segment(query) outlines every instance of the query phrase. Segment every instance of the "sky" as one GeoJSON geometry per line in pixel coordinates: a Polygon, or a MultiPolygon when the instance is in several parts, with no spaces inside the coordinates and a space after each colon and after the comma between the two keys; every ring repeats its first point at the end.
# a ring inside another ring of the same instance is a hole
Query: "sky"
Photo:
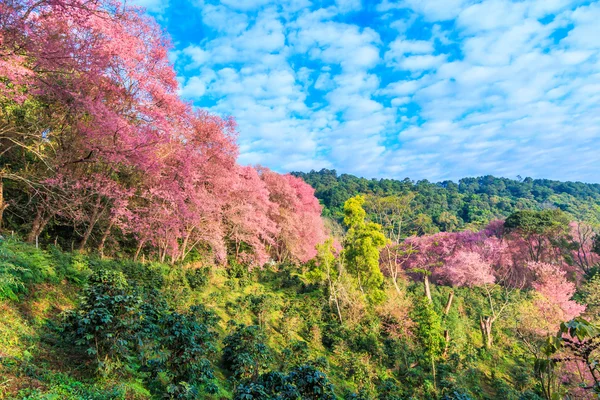
{"type": "Polygon", "coordinates": [[[158,20],[171,37],[174,47],[170,55],[178,74],[181,97],[222,116],[234,116],[239,126],[240,164],[260,164],[282,172],[327,168],[364,177],[425,179],[436,181],[488,174],[512,178],[524,176],[600,183],[600,2],[556,0],[340,0],[332,1],[290,0],[134,0],[158,20]]]}

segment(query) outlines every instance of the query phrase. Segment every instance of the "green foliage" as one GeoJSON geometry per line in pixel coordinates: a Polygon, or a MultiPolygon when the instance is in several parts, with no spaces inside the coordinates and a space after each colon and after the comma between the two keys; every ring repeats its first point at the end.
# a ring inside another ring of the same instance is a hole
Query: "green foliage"
{"type": "Polygon", "coordinates": [[[294,398],[299,398],[309,400],[333,400],[334,398],[333,386],[329,381],[326,375],[314,367],[309,365],[310,366],[301,366],[296,368],[289,373],[286,380],[295,387],[295,391],[298,395],[294,398]]]}
{"type": "Polygon", "coordinates": [[[257,399],[290,400],[335,400],[333,386],[329,381],[326,375],[312,366],[301,366],[296,368],[286,375],[279,372],[269,372],[262,375],[254,382],[239,385],[236,389],[234,396],[235,400],[257,399]]]}
{"type": "Polygon", "coordinates": [[[425,350],[424,355],[431,360],[436,360],[441,354],[444,347],[444,342],[442,324],[441,319],[434,309],[432,304],[426,298],[418,298],[415,303],[415,306],[412,312],[412,318],[416,325],[414,332],[416,338],[421,344],[425,350]]]}
{"type": "Polygon", "coordinates": [[[25,293],[28,285],[48,281],[57,282],[60,276],[57,274],[51,258],[46,252],[39,250],[34,247],[12,239],[6,240],[0,238],[0,300],[5,299],[11,299],[16,300],[19,293],[25,293]]]}
{"type": "Polygon", "coordinates": [[[208,272],[208,268],[196,268],[194,269],[188,269],[186,272],[186,277],[189,285],[192,290],[200,290],[206,288],[209,282],[208,272]]]}
{"type": "Polygon", "coordinates": [[[404,397],[402,396],[403,392],[402,388],[392,379],[388,378],[383,381],[377,388],[378,394],[378,400],[400,400],[404,397]]]}
{"type": "Polygon", "coordinates": [[[233,399],[236,400],[256,400],[263,399],[267,400],[271,398],[267,391],[263,385],[256,383],[250,382],[246,384],[240,384],[236,389],[233,399]]]}
{"type": "Polygon", "coordinates": [[[268,346],[265,344],[266,340],[263,330],[258,326],[253,325],[249,326],[242,324],[237,324],[232,321],[229,325],[233,331],[223,340],[223,362],[235,381],[256,380],[260,374],[266,371],[272,358],[272,353],[268,346]]]}
{"type": "Polygon", "coordinates": [[[303,341],[296,340],[289,344],[287,347],[283,349],[281,354],[282,362],[282,370],[287,370],[287,369],[296,367],[306,362],[310,357],[310,350],[309,346],[307,342],[303,341]]]}
{"type": "MultiPolygon", "coordinates": [[[[442,313],[450,288],[432,285],[432,303],[422,296],[422,284],[403,284],[407,303],[398,303],[391,297],[379,306],[366,306],[358,289],[336,285],[340,266],[334,256],[332,240],[321,247],[317,261],[305,266],[277,266],[254,272],[217,270],[196,275],[188,265],[172,266],[156,263],[138,263],[63,252],[56,248],[45,251],[16,242],[0,244],[13,252],[10,263],[36,271],[38,283],[17,271],[9,272],[23,280],[24,288],[18,289],[15,299],[0,301],[0,350],[12,356],[0,358],[0,375],[7,376],[9,398],[124,399],[170,398],[301,399],[489,399],[540,400],[549,384],[561,383],[562,387],[552,386],[549,394],[566,394],[566,386],[556,379],[562,370],[562,353],[569,347],[556,336],[540,350],[535,364],[509,320],[496,323],[497,344],[492,351],[481,351],[478,317],[488,306],[486,293],[476,289],[454,288],[455,298],[448,316],[442,313]],[[345,305],[343,322],[338,317],[329,290],[335,290],[345,305]],[[59,324],[59,311],[73,306],[63,324],[59,324]],[[405,313],[392,314],[396,307],[409,307],[405,313]],[[257,326],[226,321],[229,317],[257,326]],[[40,273],[49,266],[55,275],[40,273]],[[450,332],[450,342],[444,340],[444,330],[450,332]]],[[[596,333],[585,320],[576,320],[564,325],[564,335],[587,340],[596,333]]],[[[597,279],[593,277],[582,286],[578,295],[593,308],[597,279]]],[[[528,293],[516,290],[510,304],[526,300],[528,293]]]]}
{"type": "Polygon", "coordinates": [[[144,318],[142,310],[143,302],[142,297],[130,287],[122,272],[102,270],[91,275],[88,284],[83,291],[78,308],[66,314],[65,319],[65,332],[71,336],[77,346],[83,347],[88,356],[93,357],[97,363],[98,369],[106,373],[120,366],[121,362],[133,358],[132,352],[136,337],[137,330],[144,318]]]}
{"type": "Polygon", "coordinates": [[[594,236],[592,250],[595,253],[600,255],[600,234],[598,234],[594,236]]]}
{"type": "MultiPolygon", "coordinates": [[[[431,233],[436,230],[449,231],[458,230],[468,227],[478,227],[492,219],[505,217],[516,211],[525,209],[540,210],[550,207],[558,208],[577,220],[590,220],[598,218],[598,204],[600,204],[600,184],[588,184],[577,182],[562,182],[543,179],[531,179],[515,180],[490,176],[462,179],[457,182],[447,181],[435,183],[424,180],[415,182],[407,178],[403,180],[381,179],[365,179],[346,174],[338,175],[335,170],[323,169],[307,173],[295,172],[293,174],[302,178],[314,188],[316,196],[324,206],[324,215],[341,221],[344,217],[343,206],[347,200],[357,195],[373,195],[379,197],[413,195],[414,199],[411,205],[413,216],[406,227],[406,232],[431,233]]],[[[374,219],[374,214],[368,214],[367,219],[374,219]]]]}
{"type": "Polygon", "coordinates": [[[515,231],[519,231],[526,236],[529,235],[548,235],[553,232],[559,231],[563,231],[567,228],[570,221],[568,216],[558,209],[537,211],[533,210],[523,210],[515,212],[506,218],[504,226],[507,232],[515,231]]]}
{"type": "MultiPolygon", "coordinates": [[[[459,391],[454,391],[454,392],[447,394],[444,395],[441,400],[473,400],[470,396],[459,391]]],[[[504,397],[501,398],[505,399],[504,397]]]]}
{"type": "Polygon", "coordinates": [[[24,268],[16,266],[9,262],[2,260],[0,263],[0,300],[6,299],[17,300],[17,293],[25,287],[21,276],[29,271],[24,268]]]}
{"type": "Polygon", "coordinates": [[[180,398],[196,398],[199,393],[205,392],[211,394],[217,393],[218,389],[214,381],[215,377],[211,357],[216,354],[216,334],[214,328],[218,321],[218,317],[203,306],[192,306],[188,312],[184,314],[175,311],[164,314],[159,322],[160,329],[159,333],[157,357],[149,361],[152,381],[157,382],[160,374],[165,374],[161,377],[168,382],[165,390],[171,397],[180,398]]]}
{"type": "Polygon", "coordinates": [[[346,262],[346,268],[357,279],[360,288],[367,291],[369,300],[374,303],[380,303],[383,299],[383,293],[381,289],[384,279],[383,275],[379,267],[379,250],[386,244],[386,239],[379,224],[365,221],[365,217],[366,213],[362,206],[365,200],[362,196],[357,196],[348,200],[344,206],[344,223],[347,225],[348,229],[344,245],[344,255],[346,262]]]}

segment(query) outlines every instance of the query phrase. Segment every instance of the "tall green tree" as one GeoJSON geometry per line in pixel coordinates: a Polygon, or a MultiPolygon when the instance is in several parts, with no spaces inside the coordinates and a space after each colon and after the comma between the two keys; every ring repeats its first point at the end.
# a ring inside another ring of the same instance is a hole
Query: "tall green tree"
{"type": "Polygon", "coordinates": [[[366,294],[369,301],[376,303],[382,300],[383,296],[383,292],[381,289],[384,279],[379,267],[379,259],[380,249],[387,243],[380,224],[366,221],[366,213],[363,207],[365,201],[364,197],[359,195],[349,199],[344,205],[344,222],[348,229],[344,244],[344,258],[346,262],[346,267],[349,273],[355,277],[362,292],[366,294]]]}
{"type": "Polygon", "coordinates": [[[559,209],[549,209],[541,211],[527,210],[523,210],[515,212],[506,219],[504,227],[507,234],[515,233],[520,236],[526,241],[530,260],[537,262],[544,261],[545,258],[555,258],[557,254],[551,250],[556,247],[564,247],[566,243],[562,242],[568,233],[570,218],[559,209]]]}

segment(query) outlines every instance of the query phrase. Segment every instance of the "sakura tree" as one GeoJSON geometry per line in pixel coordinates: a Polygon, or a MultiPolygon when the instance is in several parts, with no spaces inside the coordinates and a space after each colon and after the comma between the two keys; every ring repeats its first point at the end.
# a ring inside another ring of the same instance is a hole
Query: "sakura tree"
{"type": "Polygon", "coordinates": [[[268,217],[278,206],[270,201],[269,196],[270,194],[265,184],[260,178],[257,171],[250,167],[238,167],[236,177],[224,209],[223,215],[225,228],[225,233],[233,248],[232,256],[237,262],[251,265],[262,266],[268,261],[269,257],[267,246],[274,244],[274,238],[278,235],[276,223],[268,217]]]}
{"type": "Polygon", "coordinates": [[[531,262],[527,265],[535,273],[535,279],[532,284],[532,288],[536,291],[539,296],[535,301],[535,305],[539,313],[540,318],[537,325],[538,328],[546,333],[553,332],[562,321],[570,320],[577,317],[585,311],[585,306],[571,300],[576,290],[575,284],[566,279],[566,272],[556,265],[547,263],[531,262]]]}
{"type": "Polygon", "coordinates": [[[11,202],[4,199],[3,183],[8,179],[19,192],[20,201],[18,211],[21,225],[31,227],[28,238],[35,241],[52,219],[59,225],[71,227],[81,250],[95,246],[102,255],[113,232],[137,240],[136,259],[145,249],[162,261],[180,262],[195,250],[205,254],[208,260],[226,263],[228,247],[236,261],[251,265],[262,265],[271,256],[278,261],[305,262],[316,255],[315,246],[325,238],[320,206],[311,187],[297,177],[237,165],[236,122],[194,108],[178,97],[176,74],[167,56],[170,42],[158,25],[140,9],[111,0],[60,0],[46,1],[8,0],[0,4],[0,217],[11,202]]]}
{"type": "Polygon", "coordinates": [[[444,273],[449,281],[454,286],[462,286],[471,287],[492,284],[495,282],[495,275],[491,264],[485,261],[481,255],[475,252],[469,252],[461,250],[455,253],[447,260],[444,273]]]}
{"type": "Polygon", "coordinates": [[[575,265],[581,269],[585,273],[589,272],[592,267],[600,263],[600,254],[596,253],[594,250],[595,239],[598,234],[596,229],[587,223],[581,222],[571,222],[569,225],[570,233],[573,247],[570,255],[575,265]]]}
{"type": "Polygon", "coordinates": [[[275,259],[280,262],[291,261],[305,262],[316,256],[316,245],[324,241],[326,237],[323,222],[321,218],[321,207],[314,194],[314,189],[301,179],[288,174],[281,175],[260,166],[259,173],[270,194],[270,201],[277,206],[271,208],[270,217],[275,223],[277,227],[277,231],[272,248],[272,253],[275,259]]]}
{"type": "Polygon", "coordinates": [[[457,248],[458,244],[458,236],[453,233],[441,232],[432,235],[418,236],[413,236],[406,239],[404,243],[406,248],[411,254],[403,264],[407,271],[412,274],[420,275],[423,280],[425,295],[430,302],[432,302],[430,284],[430,276],[436,280],[443,277],[442,271],[447,259],[452,255],[457,248]]]}

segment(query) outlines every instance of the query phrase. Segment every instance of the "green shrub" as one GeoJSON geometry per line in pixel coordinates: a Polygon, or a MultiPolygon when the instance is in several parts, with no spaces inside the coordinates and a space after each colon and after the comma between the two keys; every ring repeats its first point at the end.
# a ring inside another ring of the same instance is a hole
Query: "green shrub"
{"type": "Polygon", "coordinates": [[[95,358],[98,369],[108,373],[113,367],[118,367],[122,360],[129,360],[132,356],[133,345],[140,339],[137,334],[144,319],[143,310],[144,301],[141,296],[130,287],[122,272],[101,270],[90,275],[89,283],[84,290],[77,308],[65,314],[65,332],[71,336],[77,346],[83,347],[88,356],[95,358]]]}
{"type": "Polygon", "coordinates": [[[200,290],[205,288],[208,286],[209,280],[208,272],[209,272],[208,268],[198,268],[196,269],[190,269],[186,270],[186,278],[191,289],[194,290],[200,290]]]}
{"type": "Polygon", "coordinates": [[[0,300],[5,299],[11,299],[16,300],[19,293],[25,293],[29,284],[40,283],[45,281],[56,282],[60,280],[61,276],[57,274],[51,258],[49,254],[32,246],[12,239],[4,240],[0,239],[0,300]]]}
{"type": "Polygon", "coordinates": [[[251,380],[256,380],[260,374],[266,371],[271,360],[271,351],[265,343],[266,339],[263,331],[258,325],[247,326],[243,324],[238,325],[231,321],[230,325],[234,331],[224,338],[223,361],[226,368],[231,372],[232,376],[235,381],[251,380]]]}
{"type": "Polygon", "coordinates": [[[296,368],[286,375],[277,371],[272,371],[264,374],[259,377],[256,382],[245,383],[238,385],[233,398],[242,400],[251,399],[295,400],[297,399],[310,400],[334,400],[335,398],[333,387],[326,375],[312,366],[301,366],[296,368]]]}
{"type": "Polygon", "coordinates": [[[179,398],[195,397],[198,393],[216,393],[218,389],[214,382],[214,369],[210,358],[216,354],[216,335],[214,328],[218,321],[218,317],[203,306],[192,306],[187,314],[183,314],[176,312],[165,313],[159,323],[160,327],[158,342],[159,348],[158,357],[149,361],[152,381],[158,382],[159,373],[164,375],[168,383],[164,391],[172,397],[179,398]]]}

